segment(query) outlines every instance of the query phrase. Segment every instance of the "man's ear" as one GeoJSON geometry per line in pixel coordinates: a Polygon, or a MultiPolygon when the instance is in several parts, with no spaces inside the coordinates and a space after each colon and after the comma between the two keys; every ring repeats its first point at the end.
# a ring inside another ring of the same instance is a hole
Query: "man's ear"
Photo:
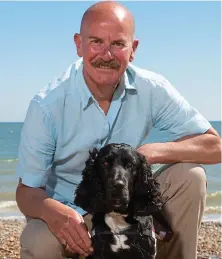
{"type": "Polygon", "coordinates": [[[76,33],[75,33],[74,37],[74,41],[76,46],[78,56],[81,57],[82,57],[82,39],[80,34],[76,33]]]}
{"type": "Polygon", "coordinates": [[[135,53],[139,43],[139,40],[134,40],[132,46],[132,50],[129,60],[131,63],[134,59],[135,53]]]}

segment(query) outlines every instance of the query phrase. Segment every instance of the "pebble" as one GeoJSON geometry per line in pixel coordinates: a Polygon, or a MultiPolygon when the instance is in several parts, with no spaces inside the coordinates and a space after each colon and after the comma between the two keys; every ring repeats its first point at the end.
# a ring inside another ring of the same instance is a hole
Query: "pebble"
{"type": "MultiPolygon", "coordinates": [[[[198,259],[222,259],[221,246],[221,222],[202,222],[201,227],[199,232],[198,243],[198,259]]],[[[0,259],[20,259],[19,252],[19,237],[25,225],[25,221],[21,220],[0,220],[0,259]]]]}

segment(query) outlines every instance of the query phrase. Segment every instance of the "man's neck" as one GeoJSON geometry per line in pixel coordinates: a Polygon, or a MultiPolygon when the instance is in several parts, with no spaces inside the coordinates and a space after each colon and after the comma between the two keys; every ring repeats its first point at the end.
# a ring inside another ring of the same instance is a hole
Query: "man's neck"
{"type": "Polygon", "coordinates": [[[100,85],[96,83],[83,71],[83,75],[86,83],[90,91],[94,97],[95,99],[98,103],[111,102],[113,95],[119,83],[119,81],[112,85],[100,85]]]}

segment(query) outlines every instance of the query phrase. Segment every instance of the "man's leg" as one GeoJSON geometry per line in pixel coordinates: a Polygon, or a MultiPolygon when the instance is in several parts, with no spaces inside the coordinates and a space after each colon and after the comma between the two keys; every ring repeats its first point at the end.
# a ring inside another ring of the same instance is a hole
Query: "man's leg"
{"type": "MultiPolygon", "coordinates": [[[[62,259],[67,258],[63,255],[65,254],[62,246],[59,242],[57,238],[52,234],[47,225],[44,221],[37,219],[30,219],[24,229],[20,238],[21,249],[20,252],[20,258],[23,259],[62,259]]],[[[89,215],[84,218],[85,222],[88,228],[91,228],[91,216],[89,215]]],[[[81,257],[75,257],[81,259],[85,257],[81,257]]],[[[68,253],[67,256],[68,258],[68,253]]]]}
{"type": "Polygon", "coordinates": [[[47,225],[44,221],[37,219],[30,219],[24,229],[20,238],[20,242],[21,246],[20,255],[21,259],[64,259],[63,255],[62,257],[63,250],[62,246],[54,235],[52,234],[47,225]]]}
{"type": "Polygon", "coordinates": [[[198,232],[204,210],[206,195],[206,178],[204,169],[199,164],[187,163],[179,163],[172,165],[160,173],[156,172],[155,176],[160,185],[161,192],[164,202],[164,211],[170,225],[171,225],[174,235],[170,242],[168,243],[158,240],[157,245],[157,252],[156,259],[196,259],[196,253],[198,236],[198,232]]]}

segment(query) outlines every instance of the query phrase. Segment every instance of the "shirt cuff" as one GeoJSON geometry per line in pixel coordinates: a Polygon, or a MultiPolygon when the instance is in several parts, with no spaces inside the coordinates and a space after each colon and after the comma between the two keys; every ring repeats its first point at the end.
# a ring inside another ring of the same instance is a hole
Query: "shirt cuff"
{"type": "Polygon", "coordinates": [[[25,172],[25,171],[20,164],[18,164],[16,172],[16,177],[22,179],[22,183],[27,186],[37,188],[41,187],[45,187],[46,183],[46,179],[45,174],[37,172],[25,172]]]}

